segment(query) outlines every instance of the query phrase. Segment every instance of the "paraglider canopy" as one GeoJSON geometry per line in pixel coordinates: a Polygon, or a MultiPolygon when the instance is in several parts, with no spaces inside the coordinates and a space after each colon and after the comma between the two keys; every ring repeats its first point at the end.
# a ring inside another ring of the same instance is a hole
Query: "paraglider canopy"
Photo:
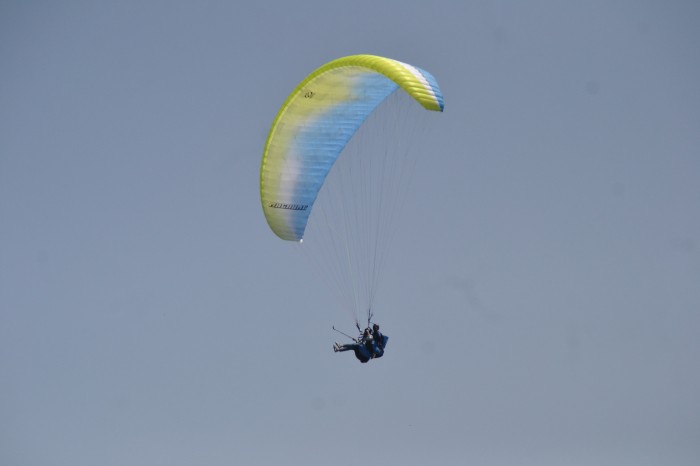
{"type": "Polygon", "coordinates": [[[400,87],[427,110],[442,111],[444,107],[443,97],[434,77],[424,70],[392,59],[369,55],[354,55],[332,61],[320,67],[303,80],[286,99],[274,120],[264,148],[260,178],[260,188],[263,211],[270,227],[275,234],[284,240],[301,241],[315,200],[326,177],[338,156],[358,128],[380,103],[400,87]]]}

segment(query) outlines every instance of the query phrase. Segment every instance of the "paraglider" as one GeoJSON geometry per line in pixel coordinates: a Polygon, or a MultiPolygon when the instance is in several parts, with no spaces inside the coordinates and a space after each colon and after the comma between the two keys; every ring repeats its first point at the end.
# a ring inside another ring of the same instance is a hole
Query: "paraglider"
{"type": "MultiPolygon", "coordinates": [[[[415,107],[415,101],[425,109],[442,113],[445,101],[435,78],[425,70],[393,59],[370,55],[354,55],[334,60],[318,68],[301,81],[284,102],[273,122],[264,147],[260,175],[260,193],[263,212],[271,230],[281,239],[301,243],[310,225],[326,229],[313,239],[325,256],[315,263],[330,270],[322,276],[334,282],[359,327],[358,312],[367,312],[369,325],[372,305],[383,263],[393,232],[391,223],[400,207],[399,187],[406,184],[408,169],[412,166],[401,156],[391,157],[391,146],[402,146],[404,137],[390,138],[388,130],[402,125],[394,123],[410,112],[401,110],[392,121],[366,122],[401,89],[415,107]],[[374,151],[375,140],[370,141],[370,150],[361,150],[363,157],[347,154],[340,158],[355,164],[344,175],[336,162],[363,129],[376,123],[380,129],[376,141],[383,140],[389,149],[374,151]],[[329,181],[333,176],[332,168],[341,179],[329,181]],[[318,206],[317,201],[329,201],[328,206],[318,206]]],[[[383,354],[386,340],[382,340],[374,353],[368,350],[370,356],[383,354]]]]}
{"type": "Polygon", "coordinates": [[[353,339],[354,343],[344,344],[335,343],[333,348],[335,352],[354,351],[356,357],[361,363],[365,363],[372,359],[378,358],[382,357],[389,337],[384,335],[379,330],[379,325],[375,323],[370,330],[369,326],[364,330],[359,338],[353,339]]]}

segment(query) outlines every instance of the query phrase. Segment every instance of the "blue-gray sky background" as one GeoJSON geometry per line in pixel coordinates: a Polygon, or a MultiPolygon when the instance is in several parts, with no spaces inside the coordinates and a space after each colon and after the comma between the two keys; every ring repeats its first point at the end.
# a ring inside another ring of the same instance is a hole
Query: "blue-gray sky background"
{"type": "Polygon", "coordinates": [[[7,466],[362,464],[367,457],[387,465],[466,464],[491,465],[698,465],[700,448],[700,5],[690,1],[514,1],[426,2],[365,0],[352,2],[3,1],[0,5],[0,463],[7,466]],[[423,67],[438,78],[447,106],[433,132],[431,153],[419,161],[420,190],[410,191],[411,217],[406,214],[383,280],[376,318],[392,339],[384,358],[362,366],[349,354],[333,354],[331,325],[350,325],[299,253],[269,232],[260,208],[258,188],[260,156],[270,123],[284,98],[309,71],[332,59],[355,53],[374,53],[423,67]]]}

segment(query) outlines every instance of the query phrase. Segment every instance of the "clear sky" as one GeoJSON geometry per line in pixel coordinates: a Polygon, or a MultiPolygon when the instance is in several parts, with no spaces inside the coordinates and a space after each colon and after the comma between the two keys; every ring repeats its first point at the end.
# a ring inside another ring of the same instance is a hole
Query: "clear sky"
{"type": "Polygon", "coordinates": [[[0,2],[0,464],[9,466],[354,465],[372,463],[391,465],[698,465],[700,454],[700,5],[691,1],[367,1],[341,2],[13,1],[0,2]],[[349,354],[333,354],[331,325],[351,325],[295,249],[271,234],[260,209],[258,186],[261,154],[269,126],[284,98],[307,73],[333,58],[368,52],[394,58],[430,70],[442,87],[447,107],[433,130],[431,152],[418,161],[420,186],[409,193],[412,211],[403,218],[377,302],[377,319],[392,340],[383,359],[362,366],[349,354]]]}

